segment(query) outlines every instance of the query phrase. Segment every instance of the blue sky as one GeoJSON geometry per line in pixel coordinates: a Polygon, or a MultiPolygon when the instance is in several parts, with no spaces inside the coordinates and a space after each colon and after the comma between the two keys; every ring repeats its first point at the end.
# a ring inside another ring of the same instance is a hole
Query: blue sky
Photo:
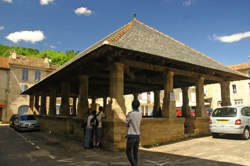
{"type": "Polygon", "coordinates": [[[15,46],[20,46],[34,48],[41,50],[48,49],[52,49],[58,51],[64,51],[72,49],[76,51],[81,51],[93,44],[110,33],[131,21],[135,12],[138,20],[178,40],[224,64],[229,65],[247,62],[250,55],[250,0],[124,0],[25,0],[0,0],[0,44],[15,46]]]}

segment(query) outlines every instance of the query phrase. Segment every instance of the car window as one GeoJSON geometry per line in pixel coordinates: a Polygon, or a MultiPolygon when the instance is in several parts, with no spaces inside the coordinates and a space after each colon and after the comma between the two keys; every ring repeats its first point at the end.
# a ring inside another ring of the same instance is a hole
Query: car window
{"type": "Polygon", "coordinates": [[[233,108],[218,108],[212,113],[212,117],[235,117],[237,113],[237,109],[233,108]]]}
{"type": "Polygon", "coordinates": [[[35,120],[35,117],[32,115],[24,115],[20,117],[21,122],[22,121],[29,120],[35,120]]]}
{"type": "Polygon", "coordinates": [[[248,108],[245,108],[245,116],[250,116],[250,108],[246,107],[248,108]]]}

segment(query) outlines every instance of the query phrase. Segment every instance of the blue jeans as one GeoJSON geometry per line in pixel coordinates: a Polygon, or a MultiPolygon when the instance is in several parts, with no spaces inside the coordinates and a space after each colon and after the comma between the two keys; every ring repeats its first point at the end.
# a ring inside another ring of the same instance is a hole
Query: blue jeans
{"type": "Polygon", "coordinates": [[[133,138],[128,137],[127,139],[126,152],[127,157],[131,165],[132,166],[137,166],[138,162],[138,150],[140,139],[139,137],[134,137],[136,138],[132,137],[133,138]],[[133,154],[132,152],[133,150],[133,154]]]}

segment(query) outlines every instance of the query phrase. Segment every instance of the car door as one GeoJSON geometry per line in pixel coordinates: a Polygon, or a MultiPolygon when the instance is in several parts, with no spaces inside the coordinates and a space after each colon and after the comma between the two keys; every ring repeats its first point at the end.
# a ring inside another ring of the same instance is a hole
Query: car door
{"type": "Polygon", "coordinates": [[[250,126],[250,107],[244,108],[246,109],[246,113],[245,111],[246,114],[246,118],[248,123],[248,126],[250,126]]]}

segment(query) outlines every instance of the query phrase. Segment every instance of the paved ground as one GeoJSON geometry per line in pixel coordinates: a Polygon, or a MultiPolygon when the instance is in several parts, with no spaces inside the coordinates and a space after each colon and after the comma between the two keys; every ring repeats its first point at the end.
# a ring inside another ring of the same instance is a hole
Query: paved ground
{"type": "MultiPolygon", "coordinates": [[[[80,142],[70,140],[69,138],[58,137],[44,132],[23,132],[19,133],[5,125],[0,125],[0,166],[24,166],[28,165],[33,166],[48,166],[52,165],[69,166],[129,166],[124,152],[115,152],[87,150],[83,149],[80,142]]],[[[140,166],[221,166],[227,166],[250,165],[250,140],[246,141],[241,140],[236,137],[229,136],[216,139],[209,137],[196,138],[150,149],[141,148],[139,154],[140,166]]]]}

